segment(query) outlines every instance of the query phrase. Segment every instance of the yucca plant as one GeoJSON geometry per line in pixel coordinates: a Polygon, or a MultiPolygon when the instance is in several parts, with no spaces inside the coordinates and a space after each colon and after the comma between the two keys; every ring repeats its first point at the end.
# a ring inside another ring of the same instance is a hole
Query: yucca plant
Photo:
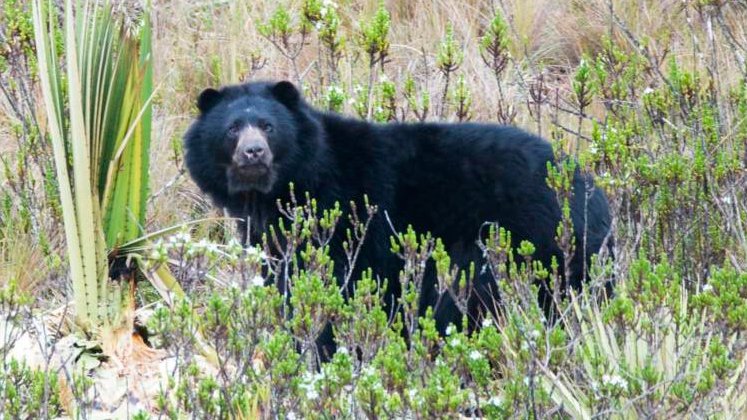
{"type": "Polygon", "coordinates": [[[126,25],[114,16],[108,2],[65,0],[62,25],[53,2],[46,0],[33,0],[33,19],[41,85],[47,118],[47,127],[53,149],[62,207],[74,301],[75,324],[85,333],[100,340],[105,353],[111,355],[120,349],[129,349],[122,341],[132,336],[134,310],[134,270],[118,270],[116,275],[110,272],[110,264],[128,253],[127,245],[143,237],[147,193],[153,87],[150,19],[146,9],[135,25],[126,25]]]}
{"type": "Polygon", "coordinates": [[[693,295],[684,285],[672,266],[666,263],[653,264],[643,258],[632,263],[630,277],[618,284],[615,298],[601,307],[585,293],[572,298],[569,325],[577,325],[574,371],[543,369],[541,381],[553,400],[575,418],[599,417],[625,419],[648,417],[687,417],[744,418],[747,408],[747,395],[743,392],[747,383],[747,354],[740,334],[726,328],[725,319],[742,319],[734,314],[744,310],[739,299],[734,299],[747,277],[739,277],[733,269],[714,268],[714,274],[700,293],[693,295]]]}

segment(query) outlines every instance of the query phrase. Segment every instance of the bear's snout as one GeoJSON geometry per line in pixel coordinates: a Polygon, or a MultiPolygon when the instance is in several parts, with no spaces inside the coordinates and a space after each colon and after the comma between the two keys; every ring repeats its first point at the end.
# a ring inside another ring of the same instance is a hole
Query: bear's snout
{"type": "Polygon", "coordinates": [[[248,145],[242,150],[244,159],[247,163],[251,164],[258,163],[264,154],[266,149],[261,145],[256,143],[248,145]]]}
{"type": "Polygon", "coordinates": [[[247,127],[240,132],[236,147],[233,156],[233,162],[239,169],[243,169],[257,166],[268,167],[272,160],[272,155],[265,134],[261,131],[253,127],[247,127]]]}
{"type": "Polygon", "coordinates": [[[256,191],[267,193],[274,184],[276,175],[273,170],[273,154],[264,131],[252,126],[246,126],[237,135],[237,142],[232,154],[232,161],[226,171],[229,193],[234,194],[244,192],[256,191]]]}

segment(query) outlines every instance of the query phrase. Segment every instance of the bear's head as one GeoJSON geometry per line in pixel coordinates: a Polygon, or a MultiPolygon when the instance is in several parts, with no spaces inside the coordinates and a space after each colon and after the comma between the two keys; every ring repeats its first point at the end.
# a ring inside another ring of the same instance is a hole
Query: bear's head
{"type": "Polygon", "coordinates": [[[197,104],[200,114],[185,135],[186,151],[186,163],[191,175],[201,189],[212,195],[219,205],[225,205],[230,196],[255,191],[267,195],[277,186],[293,181],[308,156],[313,156],[320,147],[321,138],[319,122],[311,115],[312,111],[305,103],[294,85],[286,81],[276,82],[255,82],[242,85],[224,87],[218,90],[210,88],[204,90],[198,97],[197,104]]]}

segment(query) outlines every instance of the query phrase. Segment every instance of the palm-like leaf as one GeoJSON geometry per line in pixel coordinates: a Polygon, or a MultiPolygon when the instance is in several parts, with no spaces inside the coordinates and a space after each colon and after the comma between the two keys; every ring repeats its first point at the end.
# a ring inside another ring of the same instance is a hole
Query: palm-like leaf
{"type": "Polygon", "coordinates": [[[53,4],[47,0],[34,0],[33,11],[41,83],[47,112],[48,127],[53,147],[60,191],[73,287],[77,322],[85,329],[95,325],[120,323],[124,303],[121,299],[121,284],[108,281],[109,254],[119,246],[142,235],[148,184],[148,160],[150,141],[151,109],[149,103],[153,93],[149,18],[145,13],[140,29],[129,31],[113,17],[109,5],[86,0],[73,4],[72,0],[66,0],[63,29],[58,27],[53,4]],[[59,38],[62,42],[65,67],[64,75],[59,65],[62,61],[57,47],[59,38]]]}

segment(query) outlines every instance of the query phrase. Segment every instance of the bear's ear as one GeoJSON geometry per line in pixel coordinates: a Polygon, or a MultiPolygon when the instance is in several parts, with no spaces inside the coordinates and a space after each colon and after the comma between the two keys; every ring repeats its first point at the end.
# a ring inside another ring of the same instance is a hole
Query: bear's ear
{"type": "Polygon", "coordinates": [[[222,93],[212,88],[207,88],[201,92],[197,100],[197,106],[199,110],[203,113],[207,112],[215,106],[223,97],[222,93]]]}
{"type": "Polygon", "coordinates": [[[300,93],[292,83],[288,81],[281,81],[272,86],[271,91],[277,100],[284,104],[290,108],[295,107],[300,101],[301,97],[300,93]]]}

